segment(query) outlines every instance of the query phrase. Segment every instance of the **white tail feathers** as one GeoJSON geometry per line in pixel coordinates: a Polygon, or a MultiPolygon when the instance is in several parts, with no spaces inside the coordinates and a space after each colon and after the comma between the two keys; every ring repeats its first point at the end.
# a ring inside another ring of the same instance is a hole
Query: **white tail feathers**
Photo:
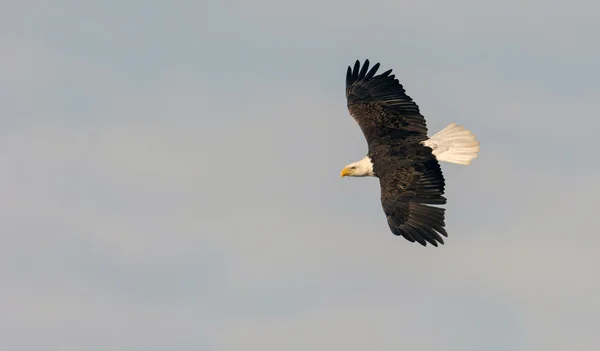
{"type": "Polygon", "coordinates": [[[451,122],[451,124],[422,143],[433,149],[432,154],[435,155],[438,161],[443,161],[457,164],[466,165],[470,164],[473,159],[477,157],[480,150],[479,142],[473,133],[461,126],[451,122]]]}

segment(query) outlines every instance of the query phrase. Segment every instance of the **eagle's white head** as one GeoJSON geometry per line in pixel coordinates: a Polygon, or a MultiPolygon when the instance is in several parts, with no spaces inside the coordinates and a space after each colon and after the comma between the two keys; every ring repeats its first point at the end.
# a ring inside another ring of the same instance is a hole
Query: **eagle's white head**
{"type": "Polygon", "coordinates": [[[341,172],[341,177],[349,176],[356,177],[374,176],[373,165],[370,158],[367,155],[366,157],[356,162],[350,164],[345,167],[341,172]]]}

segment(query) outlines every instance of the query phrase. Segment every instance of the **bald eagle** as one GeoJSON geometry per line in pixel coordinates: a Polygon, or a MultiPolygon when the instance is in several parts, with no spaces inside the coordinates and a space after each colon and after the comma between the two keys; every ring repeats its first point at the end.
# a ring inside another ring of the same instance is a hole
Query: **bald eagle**
{"type": "Polygon", "coordinates": [[[363,65],[357,60],[353,68],[349,66],[346,75],[346,96],[349,113],[359,125],[368,145],[368,152],[366,157],[343,168],[341,177],[349,176],[356,177],[372,176],[379,178],[381,193],[381,202],[390,230],[394,235],[401,236],[411,242],[417,242],[424,246],[428,243],[437,247],[438,243],[445,244],[441,236],[448,236],[445,227],[445,209],[434,206],[446,204],[445,192],[445,182],[439,161],[468,165],[479,153],[479,143],[473,133],[458,125],[453,123],[431,137],[427,136],[426,122],[417,105],[405,92],[404,88],[389,70],[376,76],[380,63],[375,64],[369,71],[369,60],[365,60],[363,65]]]}

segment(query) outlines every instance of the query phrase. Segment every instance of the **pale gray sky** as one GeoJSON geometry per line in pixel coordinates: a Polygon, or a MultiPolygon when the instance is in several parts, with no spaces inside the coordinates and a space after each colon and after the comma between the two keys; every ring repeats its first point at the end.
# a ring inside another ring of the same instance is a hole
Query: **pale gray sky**
{"type": "Polygon", "coordinates": [[[344,1],[336,0],[274,1],[29,1],[7,1],[0,12],[0,279],[0,350],[51,350],[291,350],[591,351],[600,348],[600,274],[600,240],[597,223],[600,170],[593,149],[600,124],[596,107],[600,89],[598,4],[588,1],[504,1],[493,4],[474,1],[344,1]],[[345,69],[357,59],[381,62],[383,70],[392,69],[426,116],[431,133],[455,121],[476,133],[483,149],[471,167],[443,164],[447,185],[447,244],[441,248],[423,247],[391,235],[382,212],[377,179],[339,179],[340,168],[367,152],[363,136],[345,108],[345,69]]]}

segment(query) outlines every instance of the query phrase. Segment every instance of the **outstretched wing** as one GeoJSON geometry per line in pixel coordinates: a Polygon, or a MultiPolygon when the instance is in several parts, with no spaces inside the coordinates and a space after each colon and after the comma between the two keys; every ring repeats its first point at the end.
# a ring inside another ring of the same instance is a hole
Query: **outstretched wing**
{"type": "Polygon", "coordinates": [[[431,149],[423,148],[424,154],[409,160],[398,158],[391,155],[387,156],[385,163],[374,167],[380,179],[381,195],[381,202],[389,226],[393,234],[403,237],[412,242],[416,241],[425,246],[429,243],[435,246],[445,243],[440,235],[447,236],[444,219],[445,209],[430,205],[441,205],[446,203],[446,199],[443,195],[445,184],[444,178],[439,163],[431,154],[431,149]]]}
{"type": "Polygon", "coordinates": [[[418,136],[422,140],[426,139],[427,129],[424,117],[420,114],[419,107],[405,92],[403,87],[392,73],[391,69],[376,76],[380,63],[375,64],[369,71],[369,60],[365,60],[364,65],[360,68],[360,63],[357,59],[353,69],[349,65],[346,77],[346,88],[347,106],[350,114],[358,123],[369,145],[378,139],[384,137],[391,139],[404,139],[410,136],[418,136]]]}
{"type": "Polygon", "coordinates": [[[392,233],[403,237],[412,242],[418,242],[425,246],[429,243],[435,246],[444,243],[441,235],[446,236],[444,219],[445,209],[434,206],[447,203],[444,194],[445,182],[439,163],[431,153],[431,149],[420,143],[428,138],[426,122],[417,105],[406,93],[404,88],[389,70],[378,75],[379,62],[369,69],[369,61],[366,59],[362,67],[357,60],[353,68],[348,67],[346,79],[346,93],[349,112],[359,125],[368,143],[375,173],[380,179],[382,206],[392,233]]]}

